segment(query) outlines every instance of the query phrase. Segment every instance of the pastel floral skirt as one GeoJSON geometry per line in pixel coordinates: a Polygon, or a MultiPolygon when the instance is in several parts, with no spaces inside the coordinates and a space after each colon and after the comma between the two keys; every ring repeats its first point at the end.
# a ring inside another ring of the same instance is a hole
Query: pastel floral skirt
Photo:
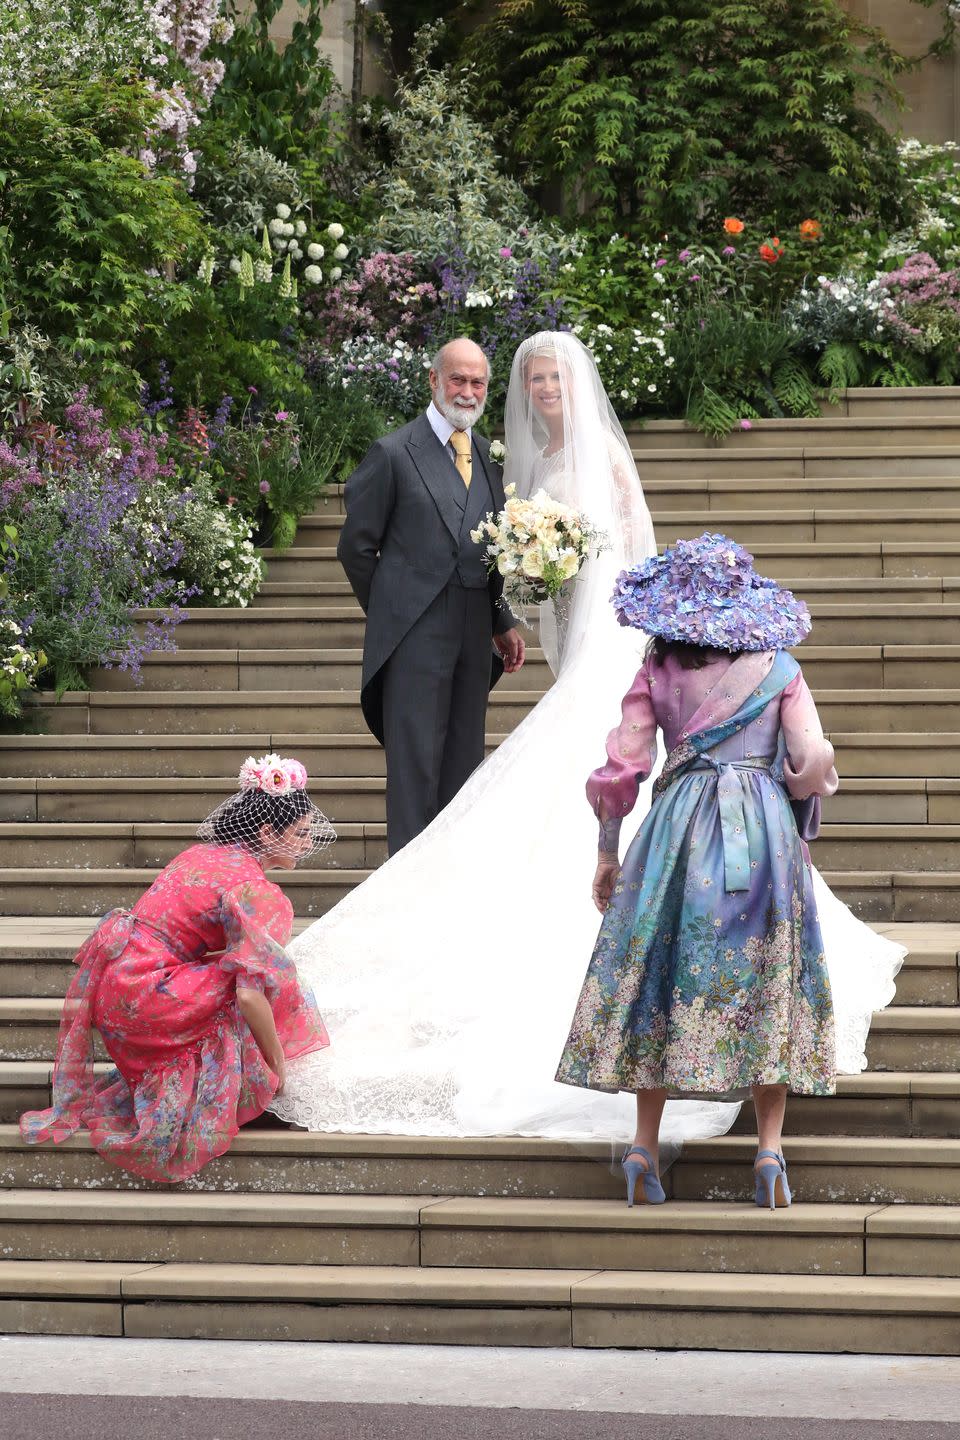
{"type": "Polygon", "coordinates": [[[665,1087],[671,1094],[742,1099],[752,1084],[785,1084],[796,1094],[829,1094],[835,1091],[833,1011],[810,872],[785,791],[766,770],[746,773],[744,810],[750,858],[749,890],[726,892],[724,884],[724,855],[715,773],[695,771],[678,779],[656,802],[629,849],[591,959],[556,1076],[561,1083],[608,1092],[665,1087]]]}

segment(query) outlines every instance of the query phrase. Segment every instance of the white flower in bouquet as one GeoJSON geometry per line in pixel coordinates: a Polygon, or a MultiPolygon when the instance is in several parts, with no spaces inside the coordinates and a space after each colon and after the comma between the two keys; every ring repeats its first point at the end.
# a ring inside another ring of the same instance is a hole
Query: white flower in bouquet
{"type": "Polygon", "coordinates": [[[519,608],[554,598],[564,585],[575,577],[588,557],[603,548],[605,537],[593,527],[584,515],[551,499],[543,490],[528,499],[520,499],[509,486],[504,510],[495,516],[491,512],[471,535],[475,542],[484,544],[488,566],[504,577],[504,596],[510,604],[519,608]]]}
{"type": "Polygon", "coordinates": [[[499,440],[492,440],[489,446],[489,455],[491,460],[497,464],[501,464],[505,458],[506,452],[504,443],[499,440]]]}

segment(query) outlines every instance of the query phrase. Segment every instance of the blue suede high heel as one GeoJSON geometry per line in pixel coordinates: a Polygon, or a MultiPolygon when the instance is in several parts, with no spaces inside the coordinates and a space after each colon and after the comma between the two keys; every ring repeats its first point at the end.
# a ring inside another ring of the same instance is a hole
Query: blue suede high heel
{"type": "Polygon", "coordinates": [[[656,1204],[664,1203],[666,1198],[660,1179],[655,1170],[653,1159],[647,1150],[638,1146],[633,1146],[625,1154],[622,1161],[626,1182],[628,1208],[634,1205],[635,1190],[638,1177],[642,1180],[642,1190],[641,1203],[656,1204]],[[647,1163],[646,1168],[637,1161],[633,1161],[629,1158],[635,1154],[643,1157],[647,1163]]]}
{"type": "Polygon", "coordinates": [[[793,1201],[788,1183],[786,1163],[782,1155],[769,1149],[758,1150],[757,1159],[768,1159],[771,1163],[764,1164],[755,1169],[755,1202],[758,1207],[771,1209],[789,1207],[793,1201]]]}

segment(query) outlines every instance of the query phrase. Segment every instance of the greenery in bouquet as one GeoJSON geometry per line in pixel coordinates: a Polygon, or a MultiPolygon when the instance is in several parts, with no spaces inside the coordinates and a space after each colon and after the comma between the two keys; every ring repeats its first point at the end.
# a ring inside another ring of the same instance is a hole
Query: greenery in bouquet
{"type": "Polygon", "coordinates": [[[134,427],[113,431],[82,391],[66,409],[64,426],[38,425],[0,449],[0,491],[5,521],[17,529],[16,545],[5,556],[7,591],[3,604],[4,613],[20,626],[23,646],[46,653],[46,669],[57,692],[84,687],[83,670],[94,665],[117,666],[138,678],[143,657],[148,651],[173,649],[173,630],[181,616],[185,589],[175,573],[183,547],[172,536],[173,516],[183,497],[170,491],[168,507],[153,526],[140,524],[141,498],[166,478],[169,466],[161,439],[134,427]],[[158,609],[157,617],[138,627],[130,612],[142,608],[158,609]]]}

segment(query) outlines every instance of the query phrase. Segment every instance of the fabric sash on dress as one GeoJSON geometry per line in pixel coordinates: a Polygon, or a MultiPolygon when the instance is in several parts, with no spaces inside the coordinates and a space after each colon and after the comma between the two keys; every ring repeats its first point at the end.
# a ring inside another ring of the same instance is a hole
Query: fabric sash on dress
{"type": "Polygon", "coordinates": [[[796,661],[785,652],[746,653],[733,662],[719,682],[721,693],[709,693],[682,733],[681,740],[668,755],[653,789],[654,802],[681,776],[700,769],[711,768],[718,774],[717,791],[724,861],[725,890],[729,893],[748,889],[750,873],[748,837],[744,809],[744,793],[739,771],[770,770],[774,762],[762,758],[722,761],[704,753],[741,730],[758,717],[774,697],[782,692],[800,670],[796,661]]]}

